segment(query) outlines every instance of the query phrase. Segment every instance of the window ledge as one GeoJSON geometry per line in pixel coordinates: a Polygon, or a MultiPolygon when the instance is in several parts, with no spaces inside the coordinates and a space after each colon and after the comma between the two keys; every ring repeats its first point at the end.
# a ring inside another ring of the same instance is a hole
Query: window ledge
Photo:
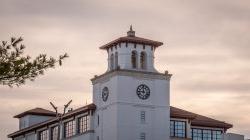
{"type": "Polygon", "coordinates": [[[89,130],[87,131],[82,133],[78,133],[72,136],[65,138],[61,139],[64,140],[70,140],[72,138],[82,135],[89,133],[94,133],[94,130],[89,130]]]}
{"type": "Polygon", "coordinates": [[[191,138],[187,138],[177,137],[170,137],[171,140],[193,140],[191,138]]]}

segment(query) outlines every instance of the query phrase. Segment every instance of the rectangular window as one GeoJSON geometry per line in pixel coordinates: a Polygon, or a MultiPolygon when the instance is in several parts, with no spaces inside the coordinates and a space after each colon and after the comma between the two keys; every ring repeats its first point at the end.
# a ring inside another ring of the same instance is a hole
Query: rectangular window
{"type": "Polygon", "coordinates": [[[212,131],[213,136],[213,140],[222,140],[222,131],[212,131]]]}
{"type": "Polygon", "coordinates": [[[45,131],[41,131],[39,134],[39,140],[49,140],[49,135],[48,130],[43,130],[45,131]]]}
{"type": "Polygon", "coordinates": [[[81,133],[85,132],[90,129],[89,126],[89,116],[88,115],[86,116],[80,117],[79,119],[78,128],[79,128],[78,132],[81,133]]]}
{"type": "Polygon", "coordinates": [[[71,137],[71,136],[75,135],[76,131],[76,125],[75,120],[71,120],[73,121],[66,122],[64,125],[64,134],[65,138],[71,137]]]}
{"type": "Polygon", "coordinates": [[[222,140],[222,131],[218,130],[201,129],[200,129],[194,128],[192,130],[192,140],[222,140]]]}
{"type": "Polygon", "coordinates": [[[212,131],[210,130],[203,130],[203,140],[212,140],[212,131]]]}
{"type": "Polygon", "coordinates": [[[141,111],[140,114],[141,123],[145,123],[146,121],[146,112],[145,111],[141,111]]]}
{"type": "Polygon", "coordinates": [[[192,129],[192,139],[195,140],[202,140],[202,130],[200,129],[192,129]]]}
{"type": "Polygon", "coordinates": [[[170,121],[170,136],[172,137],[176,136],[174,134],[174,121],[170,121]]]}
{"type": "Polygon", "coordinates": [[[51,131],[51,139],[54,140],[59,140],[59,128],[60,127],[56,126],[52,128],[51,131]]]}
{"type": "Polygon", "coordinates": [[[146,140],[146,134],[144,133],[140,133],[140,140],[146,140]]]}
{"type": "Polygon", "coordinates": [[[178,137],[185,138],[186,136],[186,122],[184,121],[177,121],[171,120],[170,123],[170,136],[173,137],[178,137]]]}

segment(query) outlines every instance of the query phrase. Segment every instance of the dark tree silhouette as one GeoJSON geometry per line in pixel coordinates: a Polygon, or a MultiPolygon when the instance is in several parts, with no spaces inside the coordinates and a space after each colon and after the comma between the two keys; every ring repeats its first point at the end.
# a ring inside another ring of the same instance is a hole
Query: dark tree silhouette
{"type": "Polygon", "coordinates": [[[62,65],[62,60],[69,56],[65,53],[64,55],[60,55],[58,59],[52,58],[54,57],[49,57],[48,58],[46,54],[41,54],[36,57],[36,58],[32,60],[30,56],[26,55],[25,57],[24,52],[25,46],[20,43],[24,40],[21,37],[17,38],[11,38],[10,44],[6,41],[2,41],[0,44],[0,85],[7,85],[11,87],[15,86],[19,86],[26,83],[24,81],[29,80],[34,81],[37,76],[45,74],[44,73],[44,71],[50,68],[55,68],[56,64],[62,65]]]}

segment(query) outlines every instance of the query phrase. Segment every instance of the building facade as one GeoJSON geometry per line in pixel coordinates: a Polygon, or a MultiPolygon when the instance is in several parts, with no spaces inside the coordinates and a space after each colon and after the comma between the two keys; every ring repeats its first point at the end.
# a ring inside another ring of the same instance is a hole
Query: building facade
{"type": "Polygon", "coordinates": [[[104,74],[97,76],[91,79],[93,86],[93,103],[71,111],[63,115],[57,114],[51,111],[39,108],[26,111],[16,116],[20,120],[19,127],[21,129],[7,136],[15,140],[64,140],[68,139],[73,140],[167,140],[174,139],[213,140],[222,140],[228,137],[226,131],[233,125],[213,119],[170,106],[170,80],[171,76],[168,72],[160,73],[154,67],[154,51],[164,43],[135,36],[131,26],[125,37],[121,37],[100,47],[100,49],[107,51],[108,55],[108,69],[104,74]]]}

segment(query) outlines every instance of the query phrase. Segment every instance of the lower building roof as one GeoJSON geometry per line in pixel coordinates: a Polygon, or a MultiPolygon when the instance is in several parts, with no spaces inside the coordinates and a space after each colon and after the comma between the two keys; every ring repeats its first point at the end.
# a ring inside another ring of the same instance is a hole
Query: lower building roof
{"type": "Polygon", "coordinates": [[[36,108],[29,110],[19,114],[13,117],[16,118],[20,118],[27,115],[34,115],[49,116],[54,116],[55,118],[56,114],[56,113],[52,111],[41,108],[36,108]]]}
{"type": "MultiPolygon", "coordinates": [[[[171,106],[170,109],[170,117],[173,118],[187,119],[191,121],[191,125],[194,126],[210,127],[217,128],[222,128],[226,130],[232,127],[233,127],[233,125],[222,121],[217,120],[204,116],[181,109],[174,107],[171,106]]],[[[42,127],[47,126],[54,123],[57,123],[59,119],[59,117],[55,117],[53,118],[48,120],[31,126],[20,130],[15,132],[8,135],[9,138],[16,137],[20,135],[22,135],[31,131],[33,131],[42,127]]],[[[73,116],[86,112],[90,110],[94,111],[96,109],[96,105],[94,104],[91,104],[84,106],[72,111],[65,114],[60,118],[62,119],[66,119],[73,116]]]]}
{"type": "Polygon", "coordinates": [[[191,125],[194,126],[210,127],[221,128],[225,129],[225,130],[233,127],[233,125],[225,122],[214,119],[201,115],[187,111],[174,107],[171,106],[170,109],[171,118],[180,118],[187,119],[191,120],[191,125]]]}
{"type": "Polygon", "coordinates": [[[16,137],[35,130],[49,125],[52,124],[58,123],[61,120],[69,118],[75,115],[77,115],[91,110],[95,110],[96,108],[95,104],[91,104],[84,106],[74,110],[67,113],[62,116],[58,115],[60,116],[54,117],[46,121],[39,123],[33,125],[19,130],[15,132],[8,135],[9,139],[10,138],[16,137]]]}

